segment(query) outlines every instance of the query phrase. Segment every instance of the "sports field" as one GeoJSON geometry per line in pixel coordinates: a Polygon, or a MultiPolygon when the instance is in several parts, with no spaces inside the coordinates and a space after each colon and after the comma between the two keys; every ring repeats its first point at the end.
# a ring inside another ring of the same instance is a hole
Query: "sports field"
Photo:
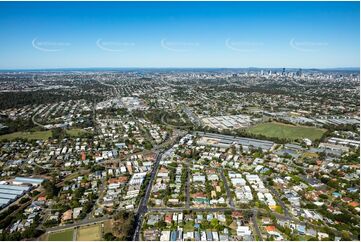
{"type": "Polygon", "coordinates": [[[101,235],[101,228],[99,224],[95,225],[93,225],[81,227],[78,229],[77,238],[78,241],[97,241],[101,240],[102,236],[101,235]]]}
{"type": "Polygon", "coordinates": [[[113,226],[113,220],[107,220],[103,223],[104,225],[104,230],[103,232],[104,234],[112,232],[113,226]]]}
{"type": "Polygon", "coordinates": [[[48,236],[48,240],[51,241],[72,241],[73,239],[73,235],[74,229],[68,229],[66,230],[62,230],[64,231],[51,233],[48,236]]]}
{"type": "Polygon", "coordinates": [[[308,126],[299,126],[280,123],[274,122],[264,123],[258,124],[252,127],[250,127],[248,131],[253,134],[262,135],[269,137],[273,137],[277,138],[294,140],[302,138],[308,138],[311,140],[315,140],[321,138],[326,131],[327,130],[308,126]]]}
{"type": "Polygon", "coordinates": [[[46,131],[25,132],[16,132],[8,134],[2,135],[0,136],[0,140],[9,139],[7,140],[12,140],[16,139],[21,138],[32,140],[37,140],[41,139],[45,140],[52,136],[52,135],[51,131],[48,130],[46,131]]]}

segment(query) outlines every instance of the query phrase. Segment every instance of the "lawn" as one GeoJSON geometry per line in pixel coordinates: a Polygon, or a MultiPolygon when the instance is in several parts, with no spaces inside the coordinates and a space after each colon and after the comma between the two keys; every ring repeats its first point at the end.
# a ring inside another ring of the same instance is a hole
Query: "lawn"
{"type": "Polygon", "coordinates": [[[112,232],[113,226],[113,220],[106,220],[108,221],[104,221],[104,234],[111,232],[112,232]]]}
{"type": "Polygon", "coordinates": [[[97,241],[101,240],[102,236],[101,235],[101,228],[99,224],[96,225],[86,226],[85,226],[78,229],[77,238],[78,241],[97,241]]]}
{"type": "Polygon", "coordinates": [[[0,136],[0,140],[6,140],[4,139],[12,140],[22,138],[32,140],[41,140],[39,139],[45,140],[51,137],[52,135],[51,131],[47,130],[48,131],[44,131],[26,132],[16,132],[8,134],[2,135],[0,136]]]}
{"type": "Polygon", "coordinates": [[[307,152],[303,153],[302,157],[304,158],[308,158],[312,159],[313,158],[317,159],[319,156],[317,153],[316,153],[307,152]]]}
{"type": "Polygon", "coordinates": [[[66,133],[71,136],[74,137],[78,137],[84,134],[89,133],[89,132],[83,129],[77,128],[72,129],[66,130],[66,133]]]}
{"type": "Polygon", "coordinates": [[[73,235],[74,229],[68,229],[60,232],[56,232],[52,233],[49,234],[48,239],[50,241],[72,241],[73,239],[73,235]]]}
{"type": "Polygon", "coordinates": [[[268,137],[273,137],[283,139],[287,139],[294,140],[302,138],[308,138],[313,141],[322,137],[322,136],[327,130],[308,126],[299,126],[280,123],[274,122],[269,123],[263,123],[250,127],[248,131],[252,134],[261,135],[268,137]]]}
{"type": "Polygon", "coordinates": [[[274,210],[276,212],[282,214],[283,212],[283,210],[281,206],[276,206],[274,210]]]}

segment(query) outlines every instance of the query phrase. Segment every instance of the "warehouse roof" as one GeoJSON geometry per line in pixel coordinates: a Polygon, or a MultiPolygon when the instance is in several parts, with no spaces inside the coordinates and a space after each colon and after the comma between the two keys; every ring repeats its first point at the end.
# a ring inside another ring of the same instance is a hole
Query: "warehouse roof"
{"type": "Polygon", "coordinates": [[[0,206],[7,204],[10,202],[10,199],[4,199],[0,198],[0,206]]]}
{"type": "Polygon", "coordinates": [[[11,199],[12,199],[12,200],[17,198],[19,196],[15,194],[10,194],[0,193],[0,198],[11,199]]]}
{"type": "Polygon", "coordinates": [[[0,184],[0,189],[16,190],[27,191],[31,188],[27,186],[20,186],[10,185],[6,185],[0,184]]]}
{"type": "Polygon", "coordinates": [[[2,189],[0,187],[0,193],[9,194],[22,195],[24,192],[24,190],[18,190],[2,189]]]}
{"type": "Polygon", "coordinates": [[[44,180],[45,179],[34,178],[20,177],[16,177],[15,180],[15,182],[27,183],[34,184],[41,184],[44,180]]]}

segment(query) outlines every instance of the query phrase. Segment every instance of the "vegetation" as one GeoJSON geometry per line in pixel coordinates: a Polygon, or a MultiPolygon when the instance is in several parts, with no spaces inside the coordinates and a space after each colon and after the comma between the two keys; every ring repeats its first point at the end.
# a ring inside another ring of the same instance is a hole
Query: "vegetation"
{"type": "Polygon", "coordinates": [[[59,191],[59,190],[56,186],[54,182],[49,180],[45,180],[42,185],[43,185],[44,189],[45,187],[45,192],[47,197],[51,198],[57,195],[59,191]]]}
{"type": "Polygon", "coordinates": [[[49,234],[48,239],[50,241],[71,241],[73,240],[73,236],[74,230],[72,229],[68,229],[60,232],[57,232],[49,234]]]}
{"type": "Polygon", "coordinates": [[[109,241],[113,241],[117,238],[110,232],[106,233],[104,236],[104,240],[109,241]]]}
{"type": "Polygon", "coordinates": [[[33,123],[31,119],[18,119],[14,120],[7,118],[1,120],[1,123],[7,127],[0,130],[0,135],[4,134],[8,134],[20,131],[28,131],[33,128],[36,127],[34,123],[33,123]]]}
{"type": "Polygon", "coordinates": [[[77,240],[86,241],[102,240],[101,239],[101,229],[99,225],[99,224],[95,225],[81,227],[79,228],[77,236],[77,240]]]}
{"type": "Polygon", "coordinates": [[[84,99],[90,101],[94,99],[100,100],[97,96],[90,94],[72,92],[69,90],[62,90],[58,89],[56,90],[43,90],[28,92],[4,92],[0,95],[2,95],[2,100],[0,103],[0,108],[3,110],[8,108],[21,107],[28,105],[40,104],[49,103],[55,103],[63,101],[67,101],[71,99],[75,100],[80,99],[84,99]]]}
{"type": "Polygon", "coordinates": [[[52,135],[51,131],[37,131],[33,132],[16,132],[8,134],[5,134],[0,136],[0,140],[11,140],[19,139],[38,140],[46,140],[51,137],[52,137],[52,135]]]}
{"type": "Polygon", "coordinates": [[[88,133],[89,133],[89,132],[83,129],[77,128],[72,128],[74,129],[70,129],[65,131],[69,136],[76,137],[82,136],[88,133]]]}
{"type": "Polygon", "coordinates": [[[125,211],[120,211],[119,213],[114,216],[114,234],[118,239],[123,240],[132,240],[132,236],[134,232],[135,226],[135,218],[134,213],[129,212],[125,211]]]}
{"type": "Polygon", "coordinates": [[[151,150],[153,147],[152,143],[150,141],[146,140],[145,142],[144,140],[144,148],[148,150],[151,150]]]}
{"type": "Polygon", "coordinates": [[[275,122],[271,122],[269,123],[265,123],[259,124],[248,129],[250,133],[258,135],[258,134],[263,135],[267,137],[274,137],[278,138],[291,140],[295,140],[303,138],[307,138],[314,141],[321,138],[326,131],[327,130],[308,126],[298,126],[286,124],[275,122]]]}

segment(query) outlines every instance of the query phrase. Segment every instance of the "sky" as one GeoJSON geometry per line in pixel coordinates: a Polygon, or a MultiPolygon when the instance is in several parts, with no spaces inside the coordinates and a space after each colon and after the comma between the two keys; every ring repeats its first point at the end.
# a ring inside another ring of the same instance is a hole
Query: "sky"
{"type": "Polygon", "coordinates": [[[316,68],[360,67],[360,9],[359,2],[0,2],[0,69],[76,68],[109,67],[195,67],[233,68],[260,67],[316,68]]]}

